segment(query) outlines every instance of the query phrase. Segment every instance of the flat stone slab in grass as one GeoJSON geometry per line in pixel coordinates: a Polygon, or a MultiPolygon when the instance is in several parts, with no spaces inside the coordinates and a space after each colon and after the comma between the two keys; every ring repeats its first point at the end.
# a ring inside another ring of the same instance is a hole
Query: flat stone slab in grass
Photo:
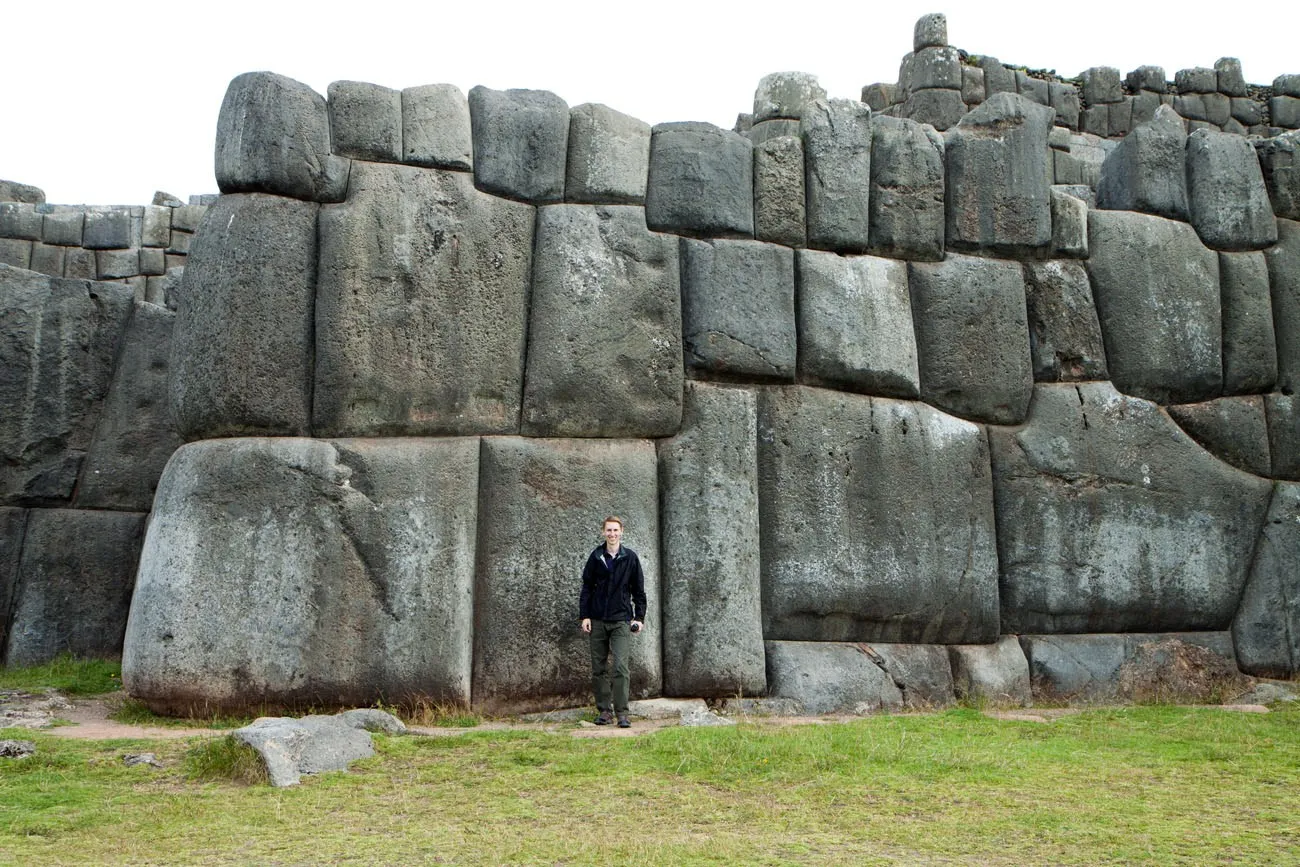
{"type": "Polygon", "coordinates": [[[518,432],[534,216],[533,207],[478,192],[467,173],[359,162],[355,168],[347,202],[322,209],[320,220],[320,273],[316,307],[314,431],[317,436],[426,436],[518,432]]]}
{"type": "Polygon", "coordinates": [[[919,403],[867,397],[798,386],[763,388],[759,398],[758,460],[762,563],[764,634],[768,639],[811,641],[875,641],[909,643],[971,643],[995,640],[998,634],[998,575],[987,445],[983,429],[919,403]]]}
{"type": "Polygon", "coordinates": [[[1002,630],[1008,633],[1082,633],[1116,630],[1152,632],[1226,630],[1236,609],[1271,490],[1270,483],[1224,464],[1186,437],[1154,403],[1119,395],[1108,382],[1036,386],[1032,415],[1022,429],[989,428],[997,518],[1002,630]]]}
{"type": "Polygon", "coordinates": [[[332,716],[314,715],[298,718],[258,718],[254,722],[231,733],[234,738],[256,750],[263,761],[273,787],[297,786],[303,774],[316,774],[330,771],[347,770],[351,763],[375,755],[370,730],[404,731],[405,727],[399,720],[381,711],[371,710],[363,718],[352,711],[332,716]],[[374,718],[380,713],[389,719],[381,722],[374,718]]]}
{"type": "Polygon", "coordinates": [[[888,674],[862,645],[823,641],[770,641],[766,642],[769,679],[769,697],[796,700],[810,714],[842,713],[863,714],[884,710],[899,710],[905,705],[903,693],[888,674]]]}
{"type": "Polygon", "coordinates": [[[143,551],[123,658],[123,683],[129,694],[158,710],[332,703],[361,705],[410,698],[469,704],[479,452],[478,438],[443,439],[319,440],[279,438],[207,440],[177,450],[162,477],[143,551]]]}

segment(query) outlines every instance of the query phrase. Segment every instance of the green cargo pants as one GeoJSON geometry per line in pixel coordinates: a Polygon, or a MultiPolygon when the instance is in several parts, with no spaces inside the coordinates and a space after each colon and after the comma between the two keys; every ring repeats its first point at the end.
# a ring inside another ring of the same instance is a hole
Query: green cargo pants
{"type": "Polygon", "coordinates": [[[593,690],[598,710],[625,714],[628,709],[630,686],[629,661],[630,624],[625,621],[608,621],[593,619],[589,638],[591,657],[593,690]],[[612,654],[612,665],[608,659],[612,654]]]}

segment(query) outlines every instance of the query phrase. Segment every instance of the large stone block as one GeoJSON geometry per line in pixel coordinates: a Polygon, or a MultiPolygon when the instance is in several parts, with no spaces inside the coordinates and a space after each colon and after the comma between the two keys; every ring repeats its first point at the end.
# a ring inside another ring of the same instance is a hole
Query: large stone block
{"type": "Polygon", "coordinates": [[[1275,95],[1268,100],[1269,114],[1273,127],[1290,130],[1300,128],[1300,98],[1282,95],[1275,95]]]}
{"type": "Polygon", "coordinates": [[[1296,156],[1300,148],[1300,132],[1293,132],[1253,142],[1275,216],[1291,220],[1300,220],[1300,157],[1296,156]]]}
{"type": "Polygon", "coordinates": [[[818,641],[796,641],[768,640],[766,644],[768,675],[768,692],[770,696],[798,701],[805,712],[814,714],[841,713],[864,714],[882,710],[897,710],[903,708],[903,694],[893,680],[863,645],[818,641]]]}
{"type": "Polygon", "coordinates": [[[793,136],[782,136],[766,140],[754,148],[754,215],[755,237],[759,240],[782,244],[793,247],[803,247],[806,243],[806,211],[804,158],[801,139],[793,136]]]}
{"type": "Polygon", "coordinates": [[[930,89],[944,89],[960,91],[962,86],[962,65],[958,50],[950,46],[926,46],[916,50],[909,58],[911,91],[915,92],[930,89]]]}
{"type": "Polygon", "coordinates": [[[1219,253],[1219,262],[1221,296],[1224,381],[1223,388],[1225,394],[1255,393],[1269,389],[1277,380],[1277,347],[1274,330],[1268,269],[1264,253],[1219,253]]]}
{"type": "Polygon", "coordinates": [[[1290,677],[1300,671],[1300,484],[1280,482],[1275,485],[1266,521],[1257,545],[1248,580],[1232,628],[1238,663],[1249,674],[1270,677],[1290,677]]]}
{"type": "Polygon", "coordinates": [[[26,666],[44,663],[66,652],[83,658],[115,658],[120,654],[145,521],[145,514],[57,509],[29,510],[12,605],[12,615],[4,657],[8,666],[26,666]]]}
{"type": "Polygon", "coordinates": [[[589,643],[579,628],[578,607],[583,563],[599,539],[603,516],[617,513],[625,523],[624,544],[637,552],[643,568],[648,605],[645,630],[631,641],[631,686],[634,699],[659,695],[662,681],[660,648],[663,625],[660,615],[657,470],[654,444],[648,441],[487,438],[482,445],[480,512],[492,518],[481,523],[475,592],[473,693],[475,706],[490,712],[538,710],[591,699],[589,643]]]}
{"type": "Polygon", "coordinates": [[[131,311],[132,291],[128,286],[49,277],[0,265],[0,407],[0,503],[7,505],[68,505],[110,385],[119,347],[131,311]]]}
{"type": "Polygon", "coordinates": [[[522,431],[529,436],[655,437],[675,434],[680,425],[683,370],[678,239],[647,230],[642,209],[631,206],[556,205],[538,210],[526,377],[523,392],[522,431]]]}
{"type": "Polygon", "coordinates": [[[794,252],[786,247],[749,240],[704,240],[682,239],[680,249],[682,340],[686,364],[699,369],[763,379],[794,380],[796,358],[795,281],[794,252]]]}
{"type": "Polygon", "coordinates": [[[1023,70],[1016,70],[1017,84],[1017,93],[1040,105],[1050,105],[1050,90],[1049,81],[1033,77],[1023,70]]]}
{"type": "Polygon", "coordinates": [[[911,92],[898,107],[898,116],[932,126],[939,131],[946,131],[956,126],[967,112],[967,106],[963,101],[961,89],[928,89],[911,92]]]}
{"type": "Polygon", "coordinates": [[[1280,392],[1289,395],[1300,389],[1300,222],[1277,219],[1278,243],[1264,253],[1270,278],[1274,329],[1277,340],[1278,378],[1277,387],[1280,392]]]}
{"type": "Polygon", "coordinates": [[[761,602],[756,399],[753,391],[694,382],[686,383],[683,428],[677,436],[658,442],[663,564],[663,683],[667,695],[724,697],[763,694],[766,688],[761,602]]]}
{"type": "Polygon", "coordinates": [[[317,261],[317,204],[274,196],[249,194],[222,196],[209,211],[184,269],[178,315],[173,336],[173,360],[169,389],[171,411],[180,434],[187,439],[253,434],[298,435],[309,432],[317,261]]]}
{"type": "Polygon", "coordinates": [[[1035,381],[1045,382],[1101,380],[1108,378],[1104,345],[1087,273],[1081,263],[1065,260],[1051,260],[1044,262],[1030,262],[1025,265],[1026,302],[1031,356],[1035,381]]]}
{"type": "Polygon", "coordinates": [[[894,258],[933,261],[942,260],[944,253],[944,139],[930,128],[909,120],[877,115],[872,117],[869,207],[869,247],[873,253],[894,258]]]}
{"type": "Polygon", "coordinates": [[[84,207],[53,206],[54,209],[43,214],[42,229],[42,240],[48,244],[81,247],[82,243],[85,215],[84,207]]]}
{"type": "Polygon", "coordinates": [[[215,175],[222,193],[262,192],[319,202],[341,201],[346,193],[350,161],[332,154],[327,101],[305,84],[268,72],[249,72],[233,78],[224,97],[217,123],[215,175]]]}
{"type": "Polygon", "coordinates": [[[918,644],[874,643],[864,648],[868,654],[885,672],[899,690],[906,708],[930,710],[950,706],[955,703],[954,683],[947,649],[944,645],[918,644]]]}
{"type": "Polygon", "coordinates": [[[909,266],[912,312],[916,326],[922,398],[939,408],[970,419],[998,424],[1019,424],[1027,413],[1033,383],[1024,276],[1020,264],[953,254],[939,263],[913,263],[909,266]]]}
{"type": "Polygon", "coordinates": [[[433,84],[408,88],[401,91],[402,149],[402,161],[413,165],[454,170],[473,170],[473,158],[470,116],[467,99],[460,89],[452,84],[433,84]]]}
{"type": "Polygon", "coordinates": [[[1026,706],[1032,702],[1031,685],[1027,660],[1016,636],[1004,634],[995,644],[977,645],[951,645],[947,648],[951,667],[955,694],[960,699],[997,705],[1026,706]]]}
{"type": "MultiPolygon", "coordinates": [[[[1088,257],[1087,234],[1087,221],[1088,207],[1087,202],[1065,190],[1063,185],[1053,185],[1050,192],[1052,227],[1052,240],[1051,249],[1054,256],[1079,259],[1088,257]]],[[[1068,159],[1068,154],[1056,152],[1053,156],[1068,159]]]]}
{"type": "Polygon", "coordinates": [[[13,597],[18,574],[19,564],[28,513],[26,509],[0,506],[0,653],[6,645],[13,597]]]}
{"type": "Polygon", "coordinates": [[[1005,632],[1069,633],[1108,630],[1130,631],[1211,630],[1227,628],[1235,609],[1267,502],[1270,484],[1225,465],[1184,436],[1156,404],[1118,394],[1108,382],[1036,386],[1032,416],[1020,430],[990,428],[1001,579],[1002,627],[1005,632]]]}
{"type": "Polygon", "coordinates": [[[401,161],[403,153],[402,95],[399,91],[371,83],[355,81],[334,81],[327,89],[332,150],[335,154],[366,160],[390,162],[401,161]]]}
{"type": "Polygon", "coordinates": [[[1219,250],[1256,250],[1272,245],[1278,239],[1275,220],[1258,159],[1251,144],[1239,135],[1199,130],[1188,136],[1186,158],[1190,221],[1206,245],[1219,250]]]}
{"type": "Polygon", "coordinates": [[[1232,637],[1228,632],[1207,632],[1058,635],[1021,635],[1019,639],[1028,662],[1034,699],[1043,702],[1114,702],[1125,697],[1121,681],[1124,666],[1138,655],[1143,647],[1173,640],[1209,651],[1230,662],[1233,657],[1232,637]]]}
{"type": "Polygon", "coordinates": [[[1097,191],[1098,207],[1105,209],[1137,211],[1179,220],[1188,220],[1188,209],[1185,158],[1187,137],[1181,120],[1169,107],[1161,107],[1150,122],[1138,125],[1105,158],[1097,191]]]}
{"type": "Polygon", "coordinates": [[[643,204],[645,200],[651,136],[651,127],[644,122],[600,104],[589,103],[574,107],[570,112],[565,199],[571,203],[643,204]]]}
{"type": "Polygon", "coordinates": [[[123,656],[123,681],[128,694],[159,710],[253,707],[265,703],[296,705],[363,705],[420,698],[452,703],[469,703],[479,439],[314,440],[278,438],[217,440],[187,445],[176,451],[161,480],[143,551],[123,656]]]}
{"type": "Polygon", "coordinates": [[[1212,454],[1231,465],[1258,476],[1267,477],[1272,473],[1264,398],[1257,396],[1244,397],[1227,397],[1196,404],[1173,405],[1167,408],[1170,415],[1190,437],[1212,454]]]}
{"type": "Polygon", "coordinates": [[[1017,254],[1041,250],[1051,242],[1052,232],[1049,189],[1053,182],[1052,161],[1046,139],[1054,121],[1054,111],[1015,94],[997,93],[966,115],[946,138],[947,245],[952,249],[974,249],[1017,254]]]}
{"type": "Polygon", "coordinates": [[[133,236],[130,209],[121,207],[97,207],[89,207],[85,212],[82,245],[88,249],[102,250],[126,248],[138,245],[138,239],[133,236]]]}
{"type": "Polygon", "coordinates": [[[765,388],[760,394],[758,456],[765,637],[782,640],[970,643],[994,640],[998,634],[996,558],[987,445],[983,429],[920,404],[793,386],[765,388]]]}
{"type": "Polygon", "coordinates": [[[40,241],[43,237],[43,215],[34,204],[0,201],[0,237],[4,238],[40,241]]]}
{"type": "Polygon", "coordinates": [[[842,256],[829,252],[805,250],[798,252],[798,285],[799,375],[804,381],[868,393],[914,399],[920,395],[919,371],[906,263],[872,256],[842,256]]]}
{"type": "Polygon", "coordinates": [[[872,136],[871,111],[865,104],[850,100],[820,100],[809,107],[801,121],[805,158],[808,242],[810,246],[843,252],[864,251],[869,247],[869,200],[872,136]]]}
{"type": "Polygon", "coordinates": [[[482,190],[509,198],[538,203],[563,201],[570,116],[568,105],[559,96],[547,91],[514,89],[500,92],[476,85],[468,94],[473,142],[474,182],[482,190]]]}
{"type": "Polygon", "coordinates": [[[320,273],[315,312],[316,335],[313,425],[319,436],[512,434],[518,430],[534,208],[476,191],[465,172],[357,163],[348,202],[323,208],[320,217],[320,273]]]}
{"type": "Polygon", "coordinates": [[[1080,76],[1082,81],[1083,97],[1088,106],[1121,102],[1124,97],[1119,70],[1112,67],[1093,67],[1083,71],[1080,76]]]}
{"type": "Polygon", "coordinates": [[[1222,341],[1218,259],[1215,253],[1205,248],[1189,225],[1152,216],[1118,211],[1089,212],[1089,272],[1103,334],[1111,379],[1121,392],[1161,403],[1193,403],[1218,396],[1222,389],[1222,341]]]}
{"type": "Polygon", "coordinates": [[[168,378],[175,313],[157,305],[136,301],[124,335],[111,386],[87,454],[75,501],[77,508],[148,512],[151,507],[156,486],[168,458],[181,443],[168,411],[168,378]]]}
{"type": "Polygon", "coordinates": [[[799,120],[816,100],[826,100],[826,93],[814,75],[801,72],[776,72],[764,76],[760,81],[754,94],[753,117],[756,124],[774,118],[799,120]]]}
{"type": "Polygon", "coordinates": [[[35,186],[8,180],[0,180],[0,201],[34,204],[41,204],[45,203],[46,198],[43,190],[35,186]]]}
{"type": "Polygon", "coordinates": [[[652,230],[704,236],[752,236],[754,231],[753,204],[753,145],[747,137],[706,123],[684,122],[655,125],[652,129],[650,156],[645,204],[647,222],[652,230]]]}
{"type": "Polygon", "coordinates": [[[914,25],[914,51],[919,51],[924,48],[934,46],[939,47],[946,46],[948,37],[946,16],[941,13],[930,13],[920,17],[914,25]]]}
{"type": "Polygon", "coordinates": [[[1269,450],[1272,464],[1271,476],[1276,479],[1300,481],[1300,399],[1293,395],[1275,393],[1264,396],[1266,418],[1268,429],[1269,450]]]}

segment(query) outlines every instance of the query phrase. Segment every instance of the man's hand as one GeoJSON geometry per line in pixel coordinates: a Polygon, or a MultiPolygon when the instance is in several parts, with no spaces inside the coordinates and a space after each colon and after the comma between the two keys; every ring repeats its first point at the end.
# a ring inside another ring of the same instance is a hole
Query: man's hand
{"type": "Polygon", "coordinates": [[[640,632],[643,628],[644,625],[642,621],[632,620],[630,623],[631,632],[635,634],[640,632]]]}
{"type": "Polygon", "coordinates": [[[591,618],[583,618],[581,621],[581,628],[584,633],[591,633],[591,618]]]}

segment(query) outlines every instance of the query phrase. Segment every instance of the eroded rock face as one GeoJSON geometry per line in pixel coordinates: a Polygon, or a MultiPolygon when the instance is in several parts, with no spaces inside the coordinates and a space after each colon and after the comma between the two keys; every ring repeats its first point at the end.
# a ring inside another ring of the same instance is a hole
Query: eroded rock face
{"type": "Polygon", "coordinates": [[[1229,464],[1252,474],[1268,478],[1271,472],[1270,451],[1264,399],[1258,396],[1222,398],[1198,404],[1169,406],[1168,412],[1184,431],[1209,452],[1229,464]]]}
{"type": "Polygon", "coordinates": [[[520,89],[500,91],[478,86],[470,90],[468,100],[472,130],[474,179],[479,189],[509,198],[538,203],[563,201],[564,197],[570,116],[569,107],[560,97],[548,91],[520,89]]]}
{"type": "Polygon", "coordinates": [[[930,127],[905,119],[874,115],[871,119],[872,128],[869,201],[870,219],[870,249],[874,254],[899,258],[931,261],[943,259],[945,235],[944,197],[945,193],[944,140],[930,127]]]}
{"type": "Polygon", "coordinates": [[[1178,220],[1188,220],[1188,211],[1185,157],[1187,139],[1183,119],[1170,107],[1161,106],[1152,121],[1136,126],[1106,157],[1101,170],[1101,181],[1097,188],[1098,206],[1104,209],[1136,211],[1178,220]]]}
{"type": "Polygon", "coordinates": [[[1230,675],[1233,655],[1231,635],[1224,631],[1151,634],[1147,633],[1064,635],[1021,635],[1019,639],[1028,662],[1034,698],[1039,701],[1104,702],[1139,699],[1150,701],[1160,696],[1130,694],[1126,688],[1135,682],[1133,665],[1149,657],[1152,646],[1171,648],[1182,646],[1191,648],[1190,655],[1212,663],[1213,668],[1230,675]]]}
{"type": "Polygon", "coordinates": [[[123,682],[129,694],[156,708],[245,707],[266,702],[292,705],[367,704],[407,696],[468,704],[478,482],[478,439],[313,440],[282,438],[215,440],[187,445],[175,453],[161,480],[144,549],[123,655],[123,682]]]}
{"type": "Polygon", "coordinates": [[[1275,486],[1266,521],[1261,534],[1240,606],[1231,626],[1237,660],[1243,670],[1253,675],[1277,677],[1290,677],[1300,670],[1300,485],[1280,481],[1275,486]]]}
{"type": "Polygon", "coordinates": [[[877,664],[861,645],[822,641],[770,641],[766,642],[770,695],[777,698],[798,701],[806,713],[868,713],[880,710],[897,710],[903,707],[903,693],[881,666],[877,664]]]}
{"type": "Polygon", "coordinates": [[[920,404],[794,386],[765,388],[760,394],[758,463],[762,546],[764,635],[770,640],[873,641],[916,643],[974,643],[992,641],[998,636],[997,571],[987,446],[983,429],[920,404]]]}
{"type": "Polygon", "coordinates": [[[653,230],[708,237],[750,237],[754,234],[753,169],[753,145],[748,138],[706,123],[682,122],[655,125],[652,130],[645,204],[647,222],[653,230]]]}
{"type": "Polygon", "coordinates": [[[1184,631],[1225,629],[1233,617],[1267,503],[1269,483],[1224,465],[1183,435],[1153,403],[1119,395],[1108,383],[1036,386],[1032,415],[1022,430],[990,429],[1001,570],[1002,629],[1009,633],[1053,633],[1121,631],[1184,631]]]}
{"type": "Polygon", "coordinates": [[[1015,635],[1003,635],[995,644],[979,645],[951,645],[947,647],[955,693],[959,699],[987,702],[994,705],[1029,705],[1032,700],[1028,662],[1015,635]]]}

